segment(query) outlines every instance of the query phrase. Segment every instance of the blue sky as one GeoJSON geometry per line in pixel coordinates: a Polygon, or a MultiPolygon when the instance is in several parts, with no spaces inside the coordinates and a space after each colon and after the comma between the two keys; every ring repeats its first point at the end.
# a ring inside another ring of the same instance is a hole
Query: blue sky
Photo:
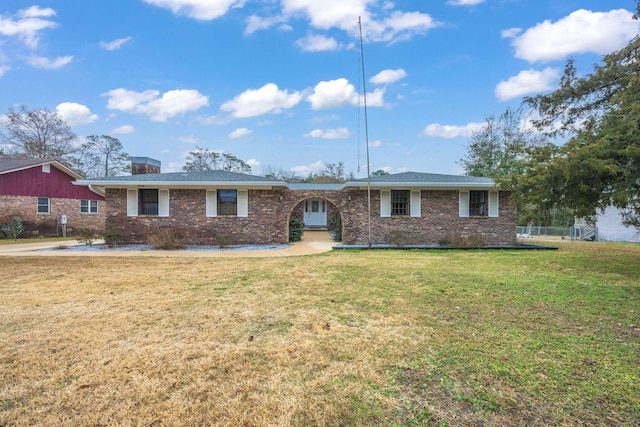
{"type": "Polygon", "coordinates": [[[567,59],[574,58],[581,73],[589,73],[602,56],[626,45],[640,30],[640,21],[631,20],[636,0],[395,0],[95,0],[33,1],[14,0],[0,5],[0,115],[17,104],[58,111],[80,138],[96,133],[118,137],[130,155],[151,157],[161,161],[163,172],[180,171],[188,152],[198,146],[231,153],[248,162],[258,175],[266,165],[303,175],[321,170],[327,163],[345,162],[346,170],[361,178],[367,174],[363,102],[357,18],[362,17],[371,170],[384,169],[392,173],[407,171],[459,174],[463,171],[456,161],[463,155],[471,133],[491,114],[500,115],[508,107],[517,107],[523,97],[556,89],[567,59]]]}

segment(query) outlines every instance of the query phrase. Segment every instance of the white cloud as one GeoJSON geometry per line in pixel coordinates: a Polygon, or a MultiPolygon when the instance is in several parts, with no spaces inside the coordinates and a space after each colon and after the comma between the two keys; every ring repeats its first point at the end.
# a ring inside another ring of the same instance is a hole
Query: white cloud
{"type": "Polygon", "coordinates": [[[377,42],[392,42],[409,39],[416,35],[422,34],[441,25],[433,19],[430,15],[418,12],[405,12],[394,10],[394,5],[390,2],[385,3],[385,7],[379,9],[379,15],[372,15],[368,10],[367,5],[372,2],[368,0],[282,0],[283,12],[284,17],[297,18],[302,17],[308,19],[313,28],[321,30],[340,29],[348,33],[351,37],[356,38],[359,30],[355,24],[361,16],[363,36],[365,40],[377,42]]]}
{"type": "Polygon", "coordinates": [[[382,144],[380,140],[376,140],[374,141],[370,141],[368,144],[369,147],[376,148],[380,147],[382,144]]]}
{"type": "Polygon", "coordinates": [[[111,133],[118,134],[128,134],[135,133],[135,127],[131,125],[124,125],[111,130],[111,133]]]}
{"type": "Polygon", "coordinates": [[[506,81],[502,81],[496,86],[495,91],[496,96],[500,101],[504,101],[529,94],[543,92],[552,89],[555,81],[560,77],[560,71],[556,68],[548,67],[541,71],[531,70],[521,71],[518,75],[510,78],[506,81]]]}
{"type": "Polygon", "coordinates": [[[33,49],[37,47],[43,30],[58,27],[57,23],[47,19],[43,19],[56,15],[55,9],[47,8],[41,8],[38,6],[31,6],[30,8],[21,10],[16,13],[14,17],[4,17],[0,14],[0,35],[10,36],[14,36],[23,41],[26,46],[33,49]]]}
{"type": "Polygon", "coordinates": [[[295,174],[306,175],[313,173],[318,172],[324,168],[324,163],[320,160],[316,162],[308,165],[302,165],[293,167],[289,170],[295,174]]]}
{"type": "Polygon", "coordinates": [[[86,106],[81,104],[70,102],[65,102],[58,105],[56,109],[57,114],[71,127],[88,124],[92,123],[98,119],[98,115],[91,113],[90,109],[86,106]]]}
{"type": "Polygon", "coordinates": [[[470,137],[475,132],[481,129],[484,125],[484,123],[473,123],[473,122],[462,126],[448,125],[442,125],[438,123],[430,124],[423,130],[422,134],[431,137],[440,137],[448,139],[459,137],[470,137]]]}
{"type": "Polygon", "coordinates": [[[276,84],[272,83],[268,83],[259,89],[249,89],[237,96],[232,100],[226,102],[219,108],[223,111],[230,112],[235,118],[245,118],[259,116],[268,113],[279,113],[284,109],[290,109],[299,103],[303,95],[299,92],[290,93],[286,90],[280,90],[276,84]]]}
{"type": "Polygon", "coordinates": [[[0,77],[1,77],[7,72],[11,69],[11,67],[7,65],[0,65],[0,77]]]}
{"type": "Polygon", "coordinates": [[[486,1],[484,0],[448,0],[446,4],[454,6],[472,6],[484,3],[486,1]]]}
{"type": "Polygon", "coordinates": [[[135,114],[143,114],[149,116],[152,121],[164,122],[168,119],[175,116],[197,110],[204,106],[208,106],[208,97],[203,95],[196,90],[171,90],[166,92],[159,98],[160,92],[155,90],[149,90],[142,92],[137,92],[121,88],[118,88],[102,94],[109,97],[107,108],[135,114]]]}
{"type": "Polygon", "coordinates": [[[237,139],[251,134],[252,132],[250,129],[246,128],[238,128],[229,134],[228,137],[230,139],[237,139]]]}
{"type": "Polygon", "coordinates": [[[322,130],[320,129],[316,129],[304,135],[306,137],[328,139],[344,139],[349,138],[350,134],[348,128],[338,128],[334,129],[326,129],[322,130]]]}
{"type": "Polygon", "coordinates": [[[389,69],[380,72],[374,76],[370,78],[370,82],[374,84],[388,84],[393,83],[406,77],[407,75],[404,69],[397,69],[395,70],[389,69]]]}
{"type": "Polygon", "coordinates": [[[329,51],[333,51],[337,50],[341,47],[334,38],[321,35],[310,35],[306,37],[296,41],[296,45],[303,51],[310,52],[329,51]]]}
{"type": "Polygon", "coordinates": [[[63,67],[68,64],[73,60],[73,56],[69,56],[59,57],[54,59],[50,59],[45,57],[33,56],[26,58],[26,62],[30,65],[35,68],[46,69],[57,69],[63,67]]]}
{"type": "Polygon", "coordinates": [[[555,60],[561,60],[572,54],[592,52],[601,55],[608,54],[625,46],[640,31],[640,21],[632,19],[632,13],[624,9],[612,10],[608,12],[594,12],[584,9],[580,9],[554,23],[547,20],[527,30],[521,35],[513,39],[512,44],[516,50],[515,56],[531,63],[539,61],[544,62],[555,60]]]}
{"type": "MultiPolygon", "coordinates": [[[[307,97],[307,101],[311,103],[313,110],[341,108],[347,106],[357,106],[363,102],[359,97],[359,95],[352,84],[346,78],[340,78],[335,80],[319,82],[314,88],[312,93],[307,97]]],[[[367,94],[367,105],[372,107],[384,105],[384,89],[377,89],[373,92],[367,94]]]]}
{"type": "MultiPolygon", "coordinates": [[[[281,24],[287,19],[281,16],[268,17],[264,18],[253,15],[246,19],[246,25],[244,33],[246,35],[250,35],[257,31],[267,29],[278,24],[281,24]]],[[[280,29],[286,31],[290,31],[292,28],[288,26],[281,26],[280,29]]]]}
{"type": "Polygon", "coordinates": [[[102,41],[98,44],[103,48],[110,51],[116,50],[123,46],[126,43],[132,40],[132,37],[124,37],[126,38],[121,38],[108,42],[102,41]]]}
{"type": "Polygon", "coordinates": [[[522,32],[522,28],[517,27],[513,27],[505,30],[502,30],[500,34],[501,34],[501,38],[514,38],[519,34],[522,32]]]}
{"type": "Polygon", "coordinates": [[[250,159],[246,161],[247,164],[253,168],[261,165],[261,162],[256,159],[250,159]]]}
{"type": "Polygon", "coordinates": [[[220,17],[224,15],[232,8],[240,8],[244,6],[245,0],[144,0],[146,3],[170,10],[173,14],[180,15],[185,15],[191,18],[199,20],[212,20],[220,17]]]}

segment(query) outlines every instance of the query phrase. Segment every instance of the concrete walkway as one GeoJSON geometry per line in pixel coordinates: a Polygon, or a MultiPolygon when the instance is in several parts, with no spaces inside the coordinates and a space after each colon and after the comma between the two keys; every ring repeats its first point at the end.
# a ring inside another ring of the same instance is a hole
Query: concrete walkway
{"type": "Polygon", "coordinates": [[[206,252],[186,251],[167,251],[161,250],[139,251],[112,251],[108,250],[90,251],[69,251],[61,250],[38,252],[47,249],[52,249],[62,246],[74,246],[80,244],[73,240],[66,241],[23,243],[0,245],[0,256],[84,256],[137,257],[211,257],[228,258],[257,257],[279,257],[308,255],[331,251],[337,242],[333,241],[327,231],[306,231],[303,235],[302,241],[293,243],[288,247],[283,249],[240,251],[210,251],[206,252]]]}

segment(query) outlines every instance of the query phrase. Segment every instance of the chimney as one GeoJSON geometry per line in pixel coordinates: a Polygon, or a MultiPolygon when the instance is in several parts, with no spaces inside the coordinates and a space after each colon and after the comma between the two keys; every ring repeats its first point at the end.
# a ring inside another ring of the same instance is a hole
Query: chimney
{"type": "Polygon", "coordinates": [[[161,173],[161,162],[157,160],[146,157],[132,157],[132,175],[149,174],[156,174],[161,173]]]}

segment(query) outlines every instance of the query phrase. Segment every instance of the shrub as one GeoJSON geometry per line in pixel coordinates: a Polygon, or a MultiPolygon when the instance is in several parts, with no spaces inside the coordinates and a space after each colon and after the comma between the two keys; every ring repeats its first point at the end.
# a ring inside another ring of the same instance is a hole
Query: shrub
{"type": "Polygon", "coordinates": [[[156,249],[167,250],[173,250],[184,249],[186,246],[185,239],[182,233],[175,229],[165,228],[166,229],[161,229],[156,232],[148,233],[147,242],[156,249]]]}
{"type": "Polygon", "coordinates": [[[89,246],[91,246],[98,237],[98,236],[95,230],[91,229],[80,229],[77,235],[77,241],[82,244],[89,246]]]}
{"type": "Polygon", "coordinates": [[[219,248],[224,248],[234,243],[234,236],[228,233],[215,234],[214,239],[219,248]]]}
{"type": "Polygon", "coordinates": [[[338,212],[334,212],[328,219],[328,229],[333,232],[333,237],[335,241],[342,241],[342,222],[340,214],[338,212]]]}
{"type": "Polygon", "coordinates": [[[304,226],[303,221],[296,217],[291,217],[289,223],[289,242],[296,242],[301,240],[304,232],[304,226]]]}
{"type": "Polygon", "coordinates": [[[102,230],[98,233],[99,237],[103,239],[106,245],[111,248],[111,247],[115,246],[117,241],[121,238],[122,234],[120,231],[108,225],[104,230],[102,230]]]}
{"type": "Polygon", "coordinates": [[[439,243],[444,246],[461,247],[481,247],[485,245],[481,237],[477,234],[465,235],[461,235],[457,234],[445,239],[442,239],[439,243]]]}
{"type": "Polygon", "coordinates": [[[387,237],[387,241],[391,244],[401,247],[407,245],[410,241],[410,237],[407,233],[400,230],[395,230],[388,233],[387,237]]]}
{"type": "Polygon", "coordinates": [[[2,225],[0,234],[3,237],[7,237],[11,238],[15,240],[24,230],[24,226],[23,225],[20,217],[16,215],[17,216],[13,216],[10,223],[2,225]]]}

